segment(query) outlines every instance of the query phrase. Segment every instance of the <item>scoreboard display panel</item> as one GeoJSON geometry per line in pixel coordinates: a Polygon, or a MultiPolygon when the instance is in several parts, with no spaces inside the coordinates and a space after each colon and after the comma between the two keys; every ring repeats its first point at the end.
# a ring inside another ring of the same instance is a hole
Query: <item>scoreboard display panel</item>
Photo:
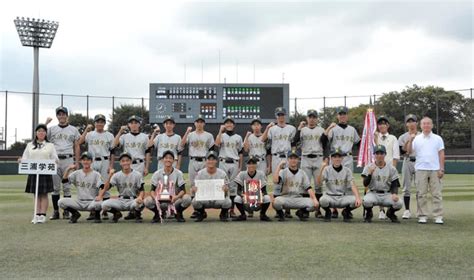
{"type": "Polygon", "coordinates": [[[276,107],[284,107],[288,112],[289,102],[289,84],[200,84],[181,83],[177,84],[169,83],[150,83],[150,123],[161,123],[167,116],[172,116],[178,124],[192,123],[197,116],[201,115],[206,119],[206,123],[215,124],[221,124],[223,119],[230,116],[235,120],[236,124],[248,124],[251,119],[260,118],[264,123],[274,121],[275,119],[274,111],[276,107]]]}

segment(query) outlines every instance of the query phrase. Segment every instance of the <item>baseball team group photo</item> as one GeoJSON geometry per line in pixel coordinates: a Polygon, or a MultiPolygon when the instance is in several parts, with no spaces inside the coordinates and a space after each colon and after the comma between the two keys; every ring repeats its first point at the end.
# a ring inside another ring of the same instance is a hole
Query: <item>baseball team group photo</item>
{"type": "Polygon", "coordinates": [[[134,4],[119,1],[113,4],[116,14],[100,14],[110,7],[104,3],[77,4],[74,9],[52,1],[23,1],[31,15],[41,11],[41,17],[21,17],[24,4],[5,2],[7,19],[0,21],[3,39],[0,87],[0,202],[1,263],[6,279],[53,278],[168,278],[347,279],[468,279],[472,278],[474,187],[474,109],[472,81],[473,2],[324,2],[235,2],[225,3],[191,2],[134,4]],[[90,46],[78,49],[70,33],[89,32],[92,38],[111,25],[122,31],[109,29],[90,46]],[[78,24],[78,13],[89,13],[91,26],[78,24]],[[331,28],[340,39],[333,41],[325,28],[331,28]],[[33,48],[33,91],[29,60],[33,48]],[[155,9],[169,11],[156,19],[155,9]],[[125,32],[129,38],[108,36],[125,32]],[[434,15],[445,13],[451,21],[434,15]],[[359,36],[352,39],[350,30],[359,36]]]}

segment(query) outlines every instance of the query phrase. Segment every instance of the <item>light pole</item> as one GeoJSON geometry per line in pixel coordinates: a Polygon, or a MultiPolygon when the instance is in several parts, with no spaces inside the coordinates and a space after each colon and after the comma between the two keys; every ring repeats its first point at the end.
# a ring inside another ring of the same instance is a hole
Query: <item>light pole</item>
{"type": "Polygon", "coordinates": [[[20,17],[22,18],[17,17],[14,21],[22,46],[33,47],[34,59],[33,84],[32,121],[32,129],[33,133],[32,139],[34,139],[34,130],[39,122],[39,52],[39,48],[50,48],[53,42],[59,23],[54,21],[46,21],[43,19],[28,18],[20,17]]]}

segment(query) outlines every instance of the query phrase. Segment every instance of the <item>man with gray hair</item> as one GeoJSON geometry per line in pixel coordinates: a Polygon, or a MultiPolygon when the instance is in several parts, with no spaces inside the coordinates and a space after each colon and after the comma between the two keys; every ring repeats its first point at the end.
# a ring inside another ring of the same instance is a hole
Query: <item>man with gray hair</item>
{"type": "Polygon", "coordinates": [[[443,224],[442,189],[442,179],[444,175],[445,152],[444,143],[440,136],[432,132],[433,124],[432,119],[425,117],[421,120],[421,127],[422,133],[418,135],[411,135],[408,147],[408,154],[414,153],[416,159],[415,164],[416,173],[415,177],[417,193],[417,205],[418,223],[426,225],[429,213],[428,204],[428,194],[430,193],[432,197],[433,209],[433,214],[436,224],[443,224]]]}

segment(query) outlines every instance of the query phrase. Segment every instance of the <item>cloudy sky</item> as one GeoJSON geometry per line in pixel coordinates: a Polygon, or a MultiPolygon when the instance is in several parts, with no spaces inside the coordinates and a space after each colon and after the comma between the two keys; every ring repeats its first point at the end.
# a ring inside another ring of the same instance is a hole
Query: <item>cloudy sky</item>
{"type": "MultiPolygon", "coordinates": [[[[402,89],[409,84],[436,85],[451,89],[469,88],[473,86],[473,1],[447,1],[322,1],[297,3],[283,2],[237,2],[215,3],[165,1],[64,1],[19,0],[0,2],[0,90],[30,91],[32,84],[32,50],[21,46],[12,20],[18,15],[60,21],[60,26],[52,48],[40,51],[41,92],[138,97],[148,97],[149,82],[185,82],[219,82],[219,51],[221,55],[221,82],[241,82],[280,83],[284,72],[284,82],[290,83],[290,97],[367,95],[402,89]]],[[[8,98],[18,106],[25,106],[23,117],[18,117],[17,110],[9,110],[9,143],[14,134],[14,128],[29,122],[29,98],[19,95],[12,95],[8,98]]],[[[44,97],[41,102],[40,120],[50,115],[59,100],[44,97]]],[[[64,101],[74,112],[85,112],[85,101],[81,98],[69,98],[64,101]]],[[[96,99],[91,105],[91,114],[98,112],[109,113],[110,101],[96,99]]],[[[0,94],[0,128],[4,120],[4,94],[0,94]]],[[[319,101],[298,106],[320,108],[319,101]]]]}

